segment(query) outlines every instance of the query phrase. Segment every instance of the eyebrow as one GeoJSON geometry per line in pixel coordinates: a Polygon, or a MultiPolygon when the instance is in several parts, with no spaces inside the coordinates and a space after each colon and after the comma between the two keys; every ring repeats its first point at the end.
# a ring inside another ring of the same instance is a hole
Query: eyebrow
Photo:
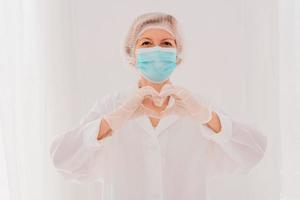
{"type": "MultiPolygon", "coordinates": [[[[151,40],[152,42],[152,39],[147,37],[142,37],[144,38],[140,38],[138,41],[145,39],[151,40]]],[[[166,38],[161,41],[168,40],[172,40],[176,41],[176,39],[172,38],[166,38]]]]}
{"type": "Polygon", "coordinates": [[[143,39],[146,39],[151,40],[153,39],[146,37],[144,37],[137,40],[139,41],[143,39]]]}
{"type": "Polygon", "coordinates": [[[166,38],[161,41],[166,40],[177,40],[173,38],[166,38]]]}

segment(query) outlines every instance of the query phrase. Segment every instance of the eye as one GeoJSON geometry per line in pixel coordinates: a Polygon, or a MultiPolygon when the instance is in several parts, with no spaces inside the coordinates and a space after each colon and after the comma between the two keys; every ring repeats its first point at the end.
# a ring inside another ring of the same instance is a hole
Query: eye
{"type": "Polygon", "coordinates": [[[148,41],[144,41],[141,45],[142,46],[146,46],[151,44],[152,43],[148,41]]]}
{"type": "Polygon", "coordinates": [[[161,44],[164,46],[172,47],[172,43],[167,41],[166,41],[161,44]]]}

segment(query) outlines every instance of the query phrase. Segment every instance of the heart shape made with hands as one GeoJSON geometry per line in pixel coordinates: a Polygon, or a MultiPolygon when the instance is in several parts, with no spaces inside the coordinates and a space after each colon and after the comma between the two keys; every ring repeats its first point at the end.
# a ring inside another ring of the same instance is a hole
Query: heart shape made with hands
{"type": "Polygon", "coordinates": [[[170,84],[166,84],[161,88],[160,92],[156,91],[153,87],[153,92],[149,95],[152,100],[156,106],[161,107],[165,101],[167,97],[172,95],[173,92],[172,91],[173,86],[170,84]]]}

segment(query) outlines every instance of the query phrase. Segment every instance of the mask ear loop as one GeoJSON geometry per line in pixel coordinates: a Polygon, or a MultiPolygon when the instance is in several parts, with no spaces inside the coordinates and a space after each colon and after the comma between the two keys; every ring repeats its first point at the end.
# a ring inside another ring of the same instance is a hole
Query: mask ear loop
{"type": "Polygon", "coordinates": [[[132,67],[136,68],[135,63],[136,65],[135,55],[136,47],[137,39],[135,42],[135,45],[133,46],[132,55],[129,59],[129,62],[132,67]]]}
{"type": "Polygon", "coordinates": [[[135,58],[134,57],[130,57],[129,59],[128,57],[129,63],[132,67],[136,67],[135,64],[134,60],[135,62],[135,58]]]}

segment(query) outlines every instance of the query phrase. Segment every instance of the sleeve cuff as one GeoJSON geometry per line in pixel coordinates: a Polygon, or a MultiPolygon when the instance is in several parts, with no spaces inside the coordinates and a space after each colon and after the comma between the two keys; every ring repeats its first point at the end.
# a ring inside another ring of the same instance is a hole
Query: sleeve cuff
{"type": "Polygon", "coordinates": [[[208,139],[220,143],[222,143],[230,141],[232,136],[232,121],[230,117],[218,111],[215,111],[219,117],[221,125],[221,130],[217,133],[216,133],[211,129],[203,124],[202,127],[203,136],[208,139]]]}
{"type": "Polygon", "coordinates": [[[86,124],[85,128],[84,126],[83,141],[84,143],[88,148],[96,150],[103,146],[105,139],[97,140],[97,137],[100,127],[101,118],[97,118],[97,119],[86,124]]]}

